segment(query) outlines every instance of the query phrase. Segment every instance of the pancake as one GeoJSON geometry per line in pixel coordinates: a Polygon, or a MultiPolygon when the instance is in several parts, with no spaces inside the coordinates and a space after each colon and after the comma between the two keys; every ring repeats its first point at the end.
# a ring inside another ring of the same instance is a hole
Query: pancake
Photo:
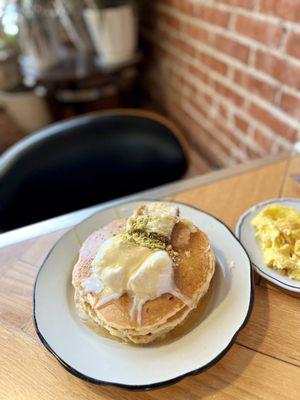
{"type": "Polygon", "coordinates": [[[120,338],[124,341],[138,343],[136,344],[148,343],[160,338],[180,324],[197,305],[207,291],[215,269],[215,257],[206,234],[183,219],[176,223],[171,235],[171,243],[174,250],[178,253],[177,262],[174,268],[174,281],[183,298],[178,298],[172,294],[166,293],[154,299],[147,301],[142,308],[140,323],[131,317],[130,311],[132,304],[132,300],[128,293],[99,307],[95,306],[103,297],[103,293],[83,293],[81,285],[82,280],[90,277],[92,272],[92,263],[99,249],[106,240],[125,231],[126,220],[116,220],[89,236],[84,243],[80,251],[79,258],[73,270],[72,281],[75,291],[75,301],[77,306],[95,322],[104,328],[112,335],[120,338]]]}

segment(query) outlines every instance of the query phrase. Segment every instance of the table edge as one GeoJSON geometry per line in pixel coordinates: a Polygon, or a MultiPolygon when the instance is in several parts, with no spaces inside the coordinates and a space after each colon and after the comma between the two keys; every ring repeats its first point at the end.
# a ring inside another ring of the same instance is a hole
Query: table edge
{"type": "Polygon", "coordinates": [[[0,234],[0,248],[15,244],[27,240],[76,225],[81,221],[97,211],[115,206],[131,200],[145,199],[150,200],[172,195],[193,189],[200,186],[215,182],[219,180],[224,180],[257,169],[262,168],[275,163],[288,160],[290,154],[286,152],[282,154],[269,156],[265,158],[258,159],[242,164],[236,166],[213,171],[202,175],[183,180],[177,181],[130,195],[116,199],[93,206],[56,217],[26,226],[0,234]]]}

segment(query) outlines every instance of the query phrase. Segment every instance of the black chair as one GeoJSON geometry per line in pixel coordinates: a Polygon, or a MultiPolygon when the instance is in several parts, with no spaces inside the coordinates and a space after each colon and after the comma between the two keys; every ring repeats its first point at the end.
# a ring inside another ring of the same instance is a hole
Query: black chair
{"type": "Polygon", "coordinates": [[[12,147],[0,159],[0,230],[5,231],[116,198],[179,179],[187,169],[187,162],[180,134],[174,125],[166,119],[154,113],[136,110],[114,110],[107,112],[90,114],[51,125],[35,134],[29,136],[12,147]]]}

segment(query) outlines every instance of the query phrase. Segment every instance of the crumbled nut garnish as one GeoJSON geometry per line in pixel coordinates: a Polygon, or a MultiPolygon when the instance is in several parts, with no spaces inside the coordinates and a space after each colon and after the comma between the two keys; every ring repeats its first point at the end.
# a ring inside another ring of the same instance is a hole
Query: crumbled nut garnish
{"type": "Polygon", "coordinates": [[[150,219],[152,224],[156,217],[148,215],[144,215],[139,213],[134,215],[127,219],[126,229],[124,233],[120,235],[123,238],[121,239],[130,241],[147,248],[163,250],[167,251],[171,258],[176,263],[179,253],[174,250],[170,242],[170,238],[162,234],[151,231],[149,231],[148,226],[150,219]]]}
{"type": "Polygon", "coordinates": [[[165,241],[158,237],[155,237],[154,235],[138,231],[140,232],[129,233],[131,232],[126,232],[120,235],[120,237],[124,240],[126,240],[147,248],[154,249],[164,250],[167,251],[170,256],[175,263],[179,253],[173,250],[172,246],[165,241]]]}
{"type": "Polygon", "coordinates": [[[158,202],[158,203],[148,203],[140,206],[131,217],[128,218],[126,225],[126,231],[132,232],[135,231],[141,231],[147,233],[153,233],[161,236],[170,240],[172,230],[174,226],[179,220],[179,211],[177,206],[170,205],[158,202]]]}

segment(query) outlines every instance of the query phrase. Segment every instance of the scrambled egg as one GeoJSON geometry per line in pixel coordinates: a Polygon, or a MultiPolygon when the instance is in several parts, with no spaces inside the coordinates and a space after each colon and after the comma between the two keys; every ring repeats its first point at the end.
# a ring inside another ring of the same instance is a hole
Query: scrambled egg
{"type": "Polygon", "coordinates": [[[277,204],[272,204],[263,209],[252,221],[252,225],[256,228],[256,237],[260,240],[265,261],[268,266],[277,270],[286,275],[291,279],[300,280],[300,214],[297,210],[277,204]]]}

